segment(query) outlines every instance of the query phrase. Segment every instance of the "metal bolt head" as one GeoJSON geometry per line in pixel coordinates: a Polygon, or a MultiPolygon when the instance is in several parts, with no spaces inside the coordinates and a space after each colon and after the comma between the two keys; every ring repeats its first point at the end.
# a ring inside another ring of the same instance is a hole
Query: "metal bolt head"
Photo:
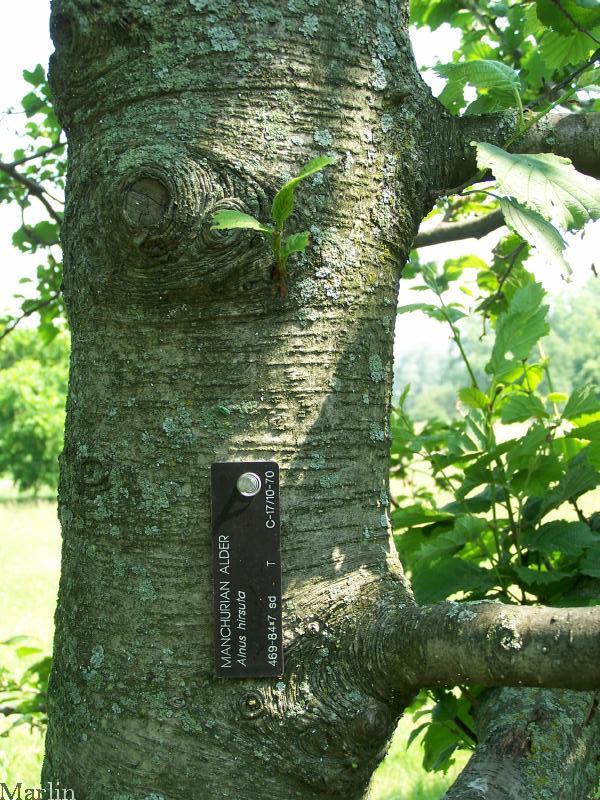
{"type": "Polygon", "coordinates": [[[251,472],[246,472],[239,476],[236,486],[241,495],[245,497],[253,497],[261,490],[261,480],[259,476],[251,472]]]}

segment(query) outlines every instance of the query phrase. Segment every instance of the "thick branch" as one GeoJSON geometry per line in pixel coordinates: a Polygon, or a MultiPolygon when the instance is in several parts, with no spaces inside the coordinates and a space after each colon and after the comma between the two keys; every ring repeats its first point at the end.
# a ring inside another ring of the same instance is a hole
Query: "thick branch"
{"type": "Polygon", "coordinates": [[[497,210],[483,216],[459,222],[449,223],[442,223],[431,229],[419,231],[412,247],[419,248],[454,241],[472,238],[481,238],[505,224],[502,211],[497,210]]]}
{"type": "MultiPolygon", "coordinates": [[[[531,153],[550,152],[570,158],[577,169],[594,177],[600,177],[600,112],[573,114],[552,113],[541,120],[510,148],[513,152],[527,152],[531,153]]],[[[513,135],[517,127],[517,115],[513,110],[502,114],[463,117],[454,121],[460,130],[464,148],[463,152],[456,157],[455,167],[448,179],[447,188],[451,188],[461,184],[477,172],[475,149],[469,143],[474,140],[489,142],[501,146],[513,135]]]]}
{"type": "Polygon", "coordinates": [[[478,746],[470,761],[446,796],[445,800],[544,800],[550,797],[584,800],[591,796],[596,784],[596,763],[600,754],[600,716],[597,712],[598,696],[592,693],[563,690],[528,689],[501,689],[488,692],[477,712],[478,746]]]}
{"type": "Polygon", "coordinates": [[[384,622],[383,667],[394,684],[401,687],[450,686],[462,683],[490,686],[522,686],[585,689],[600,688],[600,608],[558,608],[515,606],[486,601],[463,604],[448,602],[422,607],[402,607],[397,614],[388,615],[384,622]]]}

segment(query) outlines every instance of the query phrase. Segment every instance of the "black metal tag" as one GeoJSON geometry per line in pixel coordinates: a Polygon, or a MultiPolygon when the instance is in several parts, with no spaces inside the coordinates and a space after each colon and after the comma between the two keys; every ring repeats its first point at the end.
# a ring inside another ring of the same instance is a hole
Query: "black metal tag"
{"type": "Polygon", "coordinates": [[[279,484],[279,468],[276,462],[221,462],[211,466],[211,494],[213,550],[213,578],[215,621],[215,670],[218,677],[274,677],[283,674],[279,484]]]}

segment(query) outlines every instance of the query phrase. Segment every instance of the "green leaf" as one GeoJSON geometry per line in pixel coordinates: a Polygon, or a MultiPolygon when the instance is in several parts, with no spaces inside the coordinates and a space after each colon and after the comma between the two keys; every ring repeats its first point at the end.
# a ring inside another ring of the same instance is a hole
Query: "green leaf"
{"type": "Polygon", "coordinates": [[[334,158],[327,156],[318,156],[306,164],[297,175],[285,184],[276,194],[272,204],[271,213],[272,219],[280,228],[293,212],[294,206],[294,192],[296,187],[301,181],[331,165],[337,163],[334,158]]]}
{"type": "Polygon", "coordinates": [[[503,94],[507,96],[509,106],[513,100],[518,104],[517,99],[520,95],[521,85],[519,75],[515,70],[503,63],[495,60],[481,59],[437,65],[433,70],[439,75],[448,79],[446,99],[440,96],[441,103],[450,98],[455,102],[460,91],[461,100],[464,88],[468,83],[478,89],[492,90],[496,96],[503,94]]]}
{"type": "Polygon", "coordinates": [[[309,244],[310,234],[308,231],[303,231],[289,236],[285,239],[282,250],[282,255],[284,259],[287,259],[292,252],[303,252],[309,244]]]}
{"type": "Polygon", "coordinates": [[[268,227],[252,216],[235,210],[222,210],[215,213],[212,220],[211,230],[246,229],[251,229],[260,231],[271,235],[272,229],[268,227]]]}
{"type": "Polygon", "coordinates": [[[423,739],[422,745],[424,750],[423,763],[424,768],[428,771],[434,771],[442,769],[446,769],[452,764],[451,757],[458,745],[459,740],[456,734],[446,725],[432,723],[429,727],[423,739]]]}
{"type": "Polygon", "coordinates": [[[521,585],[526,589],[530,590],[534,593],[545,590],[552,590],[556,591],[565,589],[573,579],[572,575],[568,573],[556,570],[545,571],[519,565],[515,565],[512,569],[518,578],[521,585]]]}
{"type": "Polygon", "coordinates": [[[588,384],[584,386],[576,388],[572,393],[563,411],[563,418],[573,421],[582,416],[596,413],[600,411],[600,386],[592,384],[588,384]]]}
{"type": "Polygon", "coordinates": [[[548,262],[560,271],[563,276],[568,276],[572,275],[572,269],[564,257],[565,242],[559,231],[539,214],[511,198],[502,198],[500,204],[507,225],[524,239],[537,248],[541,254],[545,256],[548,262]]]}
{"type": "Polygon", "coordinates": [[[546,412],[542,401],[538,396],[530,394],[518,392],[512,392],[502,404],[501,409],[501,421],[505,424],[511,424],[517,422],[523,422],[532,418],[542,418],[548,416],[546,412]]]}
{"type": "Polygon", "coordinates": [[[582,29],[590,29],[600,24],[600,4],[595,0],[537,0],[536,5],[537,16],[543,24],[564,35],[568,35],[582,29]]]}
{"type": "Polygon", "coordinates": [[[395,510],[392,514],[392,522],[395,528],[410,527],[434,522],[452,520],[454,515],[434,510],[421,505],[416,504],[414,505],[405,507],[395,510]]]}
{"type": "Polygon", "coordinates": [[[480,409],[485,411],[488,407],[490,402],[488,396],[476,387],[468,387],[459,389],[459,397],[461,401],[470,407],[480,409]]]}
{"type": "Polygon", "coordinates": [[[580,566],[580,571],[585,575],[597,578],[600,578],[600,544],[597,544],[588,550],[580,566]]]}
{"type": "Polygon", "coordinates": [[[568,397],[567,393],[554,391],[549,393],[547,397],[548,402],[553,403],[562,403],[568,401],[568,397]]]}
{"type": "Polygon", "coordinates": [[[33,71],[29,71],[24,69],[22,73],[24,80],[36,87],[44,83],[45,79],[45,72],[43,67],[41,64],[37,64],[33,71]]]}
{"type": "Polygon", "coordinates": [[[546,218],[555,218],[559,225],[568,230],[580,228],[589,221],[600,218],[600,182],[575,170],[569,159],[551,154],[514,154],[488,143],[473,142],[477,149],[477,162],[480,169],[491,169],[496,179],[499,194],[512,197],[534,208],[546,218]]]}
{"type": "MultiPolygon", "coordinates": [[[[583,31],[578,31],[569,36],[562,35],[553,31],[548,31],[543,38],[539,50],[541,59],[553,68],[560,68],[570,65],[574,66],[586,61],[597,46],[587,33],[583,31]]],[[[596,27],[589,32],[598,38],[600,34],[600,28],[596,27]]]]}
{"type": "Polygon", "coordinates": [[[413,586],[418,602],[426,604],[440,601],[459,592],[481,591],[493,587],[496,581],[491,572],[455,556],[432,563],[423,564],[413,570],[413,586]]]}
{"type": "Polygon", "coordinates": [[[600,484],[600,474],[588,461],[583,453],[571,461],[562,479],[553,491],[543,499],[542,506],[540,510],[540,518],[551,510],[560,506],[569,500],[575,500],[581,495],[595,488],[600,484]]]}
{"type": "Polygon", "coordinates": [[[578,521],[556,520],[545,524],[533,531],[527,531],[522,535],[521,544],[531,550],[538,551],[548,555],[556,552],[560,552],[568,556],[578,557],[587,548],[600,543],[600,537],[592,532],[585,523],[578,521]]]}
{"type": "Polygon", "coordinates": [[[500,376],[516,362],[526,360],[532,348],[550,330],[545,318],[549,307],[542,304],[545,294],[543,287],[536,282],[519,288],[515,293],[506,312],[499,315],[496,327],[496,335],[490,360],[486,366],[486,372],[500,376]]]}
{"type": "Polygon", "coordinates": [[[444,308],[425,303],[414,303],[400,306],[396,309],[398,315],[420,311],[427,316],[440,322],[446,322],[450,321],[454,322],[467,316],[464,312],[454,306],[447,306],[444,308]]]}

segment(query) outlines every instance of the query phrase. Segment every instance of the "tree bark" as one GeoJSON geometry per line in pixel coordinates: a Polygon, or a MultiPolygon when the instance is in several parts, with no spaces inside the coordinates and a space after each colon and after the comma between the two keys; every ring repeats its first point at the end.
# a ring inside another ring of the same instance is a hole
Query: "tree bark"
{"type": "Polygon", "coordinates": [[[380,614],[415,605],[390,541],[388,467],[393,328],[399,274],[421,219],[431,206],[431,188],[448,184],[455,169],[446,154],[459,146],[460,135],[417,74],[407,35],[407,4],[367,2],[352,4],[295,0],[283,8],[274,0],[233,4],[222,0],[94,0],[53,0],[51,27],[56,49],[51,64],[51,86],[68,139],[70,160],[63,234],[65,299],[72,331],[71,373],[58,508],[64,536],[44,779],[72,788],[78,800],[165,800],[186,796],[219,799],[361,798],[401,711],[414,695],[413,681],[390,688],[380,614]],[[209,471],[213,461],[277,460],[281,467],[286,673],[282,679],[222,680],[213,677],[209,471]],[[292,266],[287,299],[277,295],[269,250],[257,234],[210,231],[212,215],[221,208],[243,209],[266,221],[275,190],[313,155],[335,152],[338,164],[303,190],[292,224],[295,231],[310,227],[314,243],[292,266]]]}
{"type": "Polygon", "coordinates": [[[600,755],[600,721],[597,713],[598,695],[591,692],[501,689],[491,691],[483,701],[477,715],[479,743],[475,753],[455,783],[445,796],[444,800],[577,800],[588,800],[596,784],[597,774],[596,766],[600,755]]]}
{"type": "Polygon", "coordinates": [[[484,601],[468,603],[445,602],[430,606],[389,609],[382,623],[385,659],[381,667],[392,682],[404,687],[446,686],[455,683],[485,686],[516,686],[520,685],[580,689],[596,688],[600,682],[600,638],[598,634],[598,610],[594,607],[573,609],[519,606],[484,601]]]}
{"type": "Polygon", "coordinates": [[[70,161],[64,228],[65,297],[72,329],[72,356],[66,439],[61,465],[60,508],[64,542],[44,780],[59,780],[82,800],[195,796],[211,798],[361,797],[411,690],[395,695],[375,681],[366,654],[353,651],[356,628],[378,598],[393,591],[406,603],[413,602],[390,544],[387,480],[393,330],[400,263],[389,249],[405,260],[422,212],[426,168],[420,143],[429,121],[415,116],[422,87],[410,55],[404,8],[383,14],[368,2],[339,14],[333,3],[282,13],[279,3],[161,2],[89,3],[54,2],[51,80],[59,115],[68,133],[70,161]],[[211,552],[208,484],[210,464],[215,461],[275,459],[281,467],[286,673],[282,680],[217,680],[213,678],[211,552]],[[338,154],[338,165],[302,192],[292,230],[313,229],[313,246],[291,269],[289,296],[282,302],[270,277],[270,253],[259,236],[210,231],[211,215],[220,208],[242,208],[267,221],[275,190],[309,158],[324,151],[338,154]],[[383,87],[401,73],[415,85],[413,96],[394,106],[385,101],[383,87]]]}

